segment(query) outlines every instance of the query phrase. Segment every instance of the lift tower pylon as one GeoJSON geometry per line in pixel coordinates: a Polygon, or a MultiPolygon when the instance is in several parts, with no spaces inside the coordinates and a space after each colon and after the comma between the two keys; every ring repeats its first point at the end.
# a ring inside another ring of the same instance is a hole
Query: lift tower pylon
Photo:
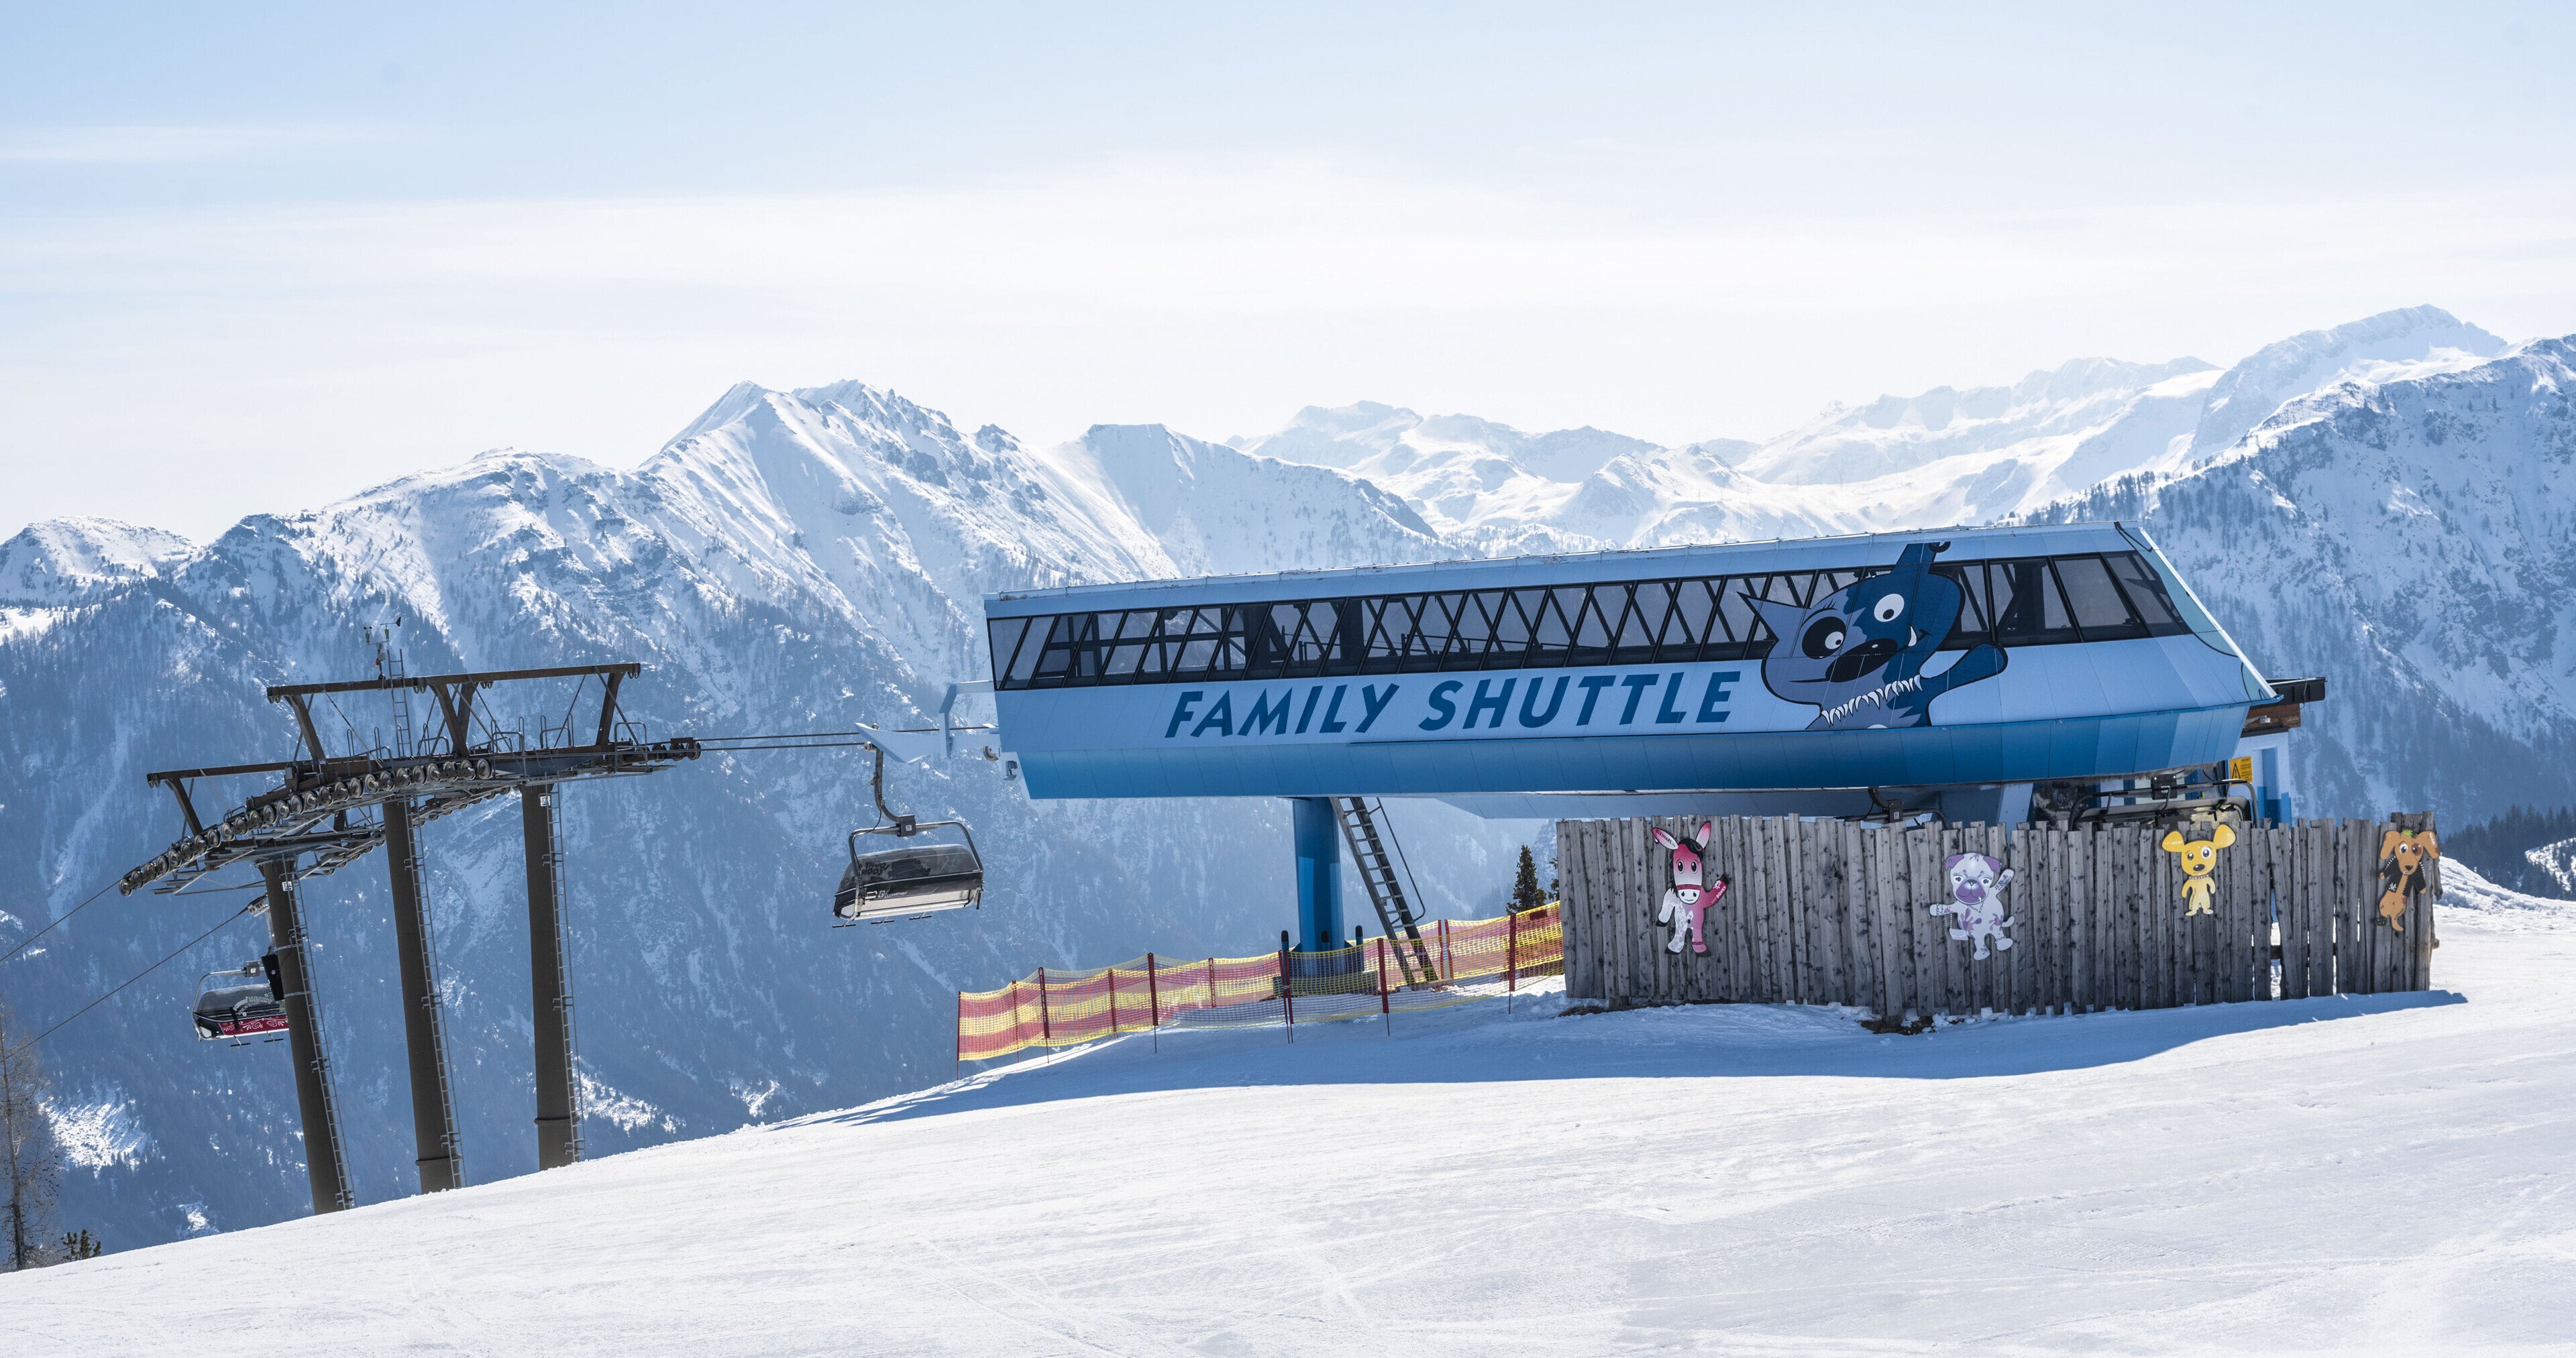
{"type": "Polygon", "coordinates": [[[617,691],[643,667],[630,662],[417,676],[386,672],[364,680],[271,686],[266,696],[291,710],[300,757],[281,761],[167,770],[146,777],[174,794],[186,833],[164,852],[123,876],[121,889],[173,893],[233,864],[255,864],[269,886],[272,932],[278,943],[316,1211],[349,1205],[311,964],[293,891],[295,882],[346,867],[380,843],[389,846],[417,1143],[424,1191],[461,1184],[462,1172],[436,1012],[438,985],[430,921],[420,890],[418,832],[423,824],[510,793],[522,794],[524,819],[544,810],[542,841],[530,830],[531,920],[539,969],[531,988],[537,1003],[540,1160],[548,1168],[578,1158],[579,1135],[567,977],[561,945],[561,873],[550,803],[563,782],[649,773],[701,755],[700,742],[686,737],[649,742],[619,713],[617,691]],[[315,719],[314,698],[366,692],[433,695],[444,731],[409,740],[407,713],[397,717],[398,746],[331,754],[315,719]],[[542,726],[532,742],[524,732],[498,730],[477,709],[477,696],[495,685],[552,678],[598,685],[597,719],[542,726]],[[200,817],[190,792],[198,781],[258,775],[280,779],[210,822],[200,817]]]}

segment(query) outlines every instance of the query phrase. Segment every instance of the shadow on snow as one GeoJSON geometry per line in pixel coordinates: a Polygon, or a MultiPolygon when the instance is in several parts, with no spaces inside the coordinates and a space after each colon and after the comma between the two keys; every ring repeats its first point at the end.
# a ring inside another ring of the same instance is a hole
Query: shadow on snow
{"type": "Polygon", "coordinates": [[[1833,1006],[1701,1005],[1558,1017],[1567,1003],[1557,992],[1523,996],[1507,1016],[1499,999],[1393,1017],[1392,1036],[1379,1016],[1296,1026],[1293,1044],[1284,1028],[1166,1031],[1125,1037],[1011,1063],[923,1091],[785,1124],[859,1124],[1083,1098],[1205,1088],[1623,1078],[1811,1077],[1941,1079],[2011,1076],[2127,1063],[2204,1040],[2233,1034],[2465,1003],[2455,992],[2430,991],[2091,1014],[1973,1020],[1913,1036],[1881,1036],[1859,1027],[1860,1012],[1833,1006]]]}

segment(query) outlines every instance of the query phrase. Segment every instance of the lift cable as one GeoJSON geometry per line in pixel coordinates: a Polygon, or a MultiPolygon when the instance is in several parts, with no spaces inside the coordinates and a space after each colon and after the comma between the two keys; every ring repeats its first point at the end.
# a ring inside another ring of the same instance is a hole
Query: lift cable
{"type": "Polygon", "coordinates": [[[264,901],[263,897],[220,921],[198,936],[126,980],[12,1050],[12,1055],[33,1047],[44,1039],[196,946],[231,924],[250,914],[264,901]]]}
{"type": "Polygon", "coordinates": [[[0,954],[0,962],[4,962],[15,956],[88,905],[103,897],[117,882],[112,879],[89,897],[22,940],[5,954],[0,954]]]}

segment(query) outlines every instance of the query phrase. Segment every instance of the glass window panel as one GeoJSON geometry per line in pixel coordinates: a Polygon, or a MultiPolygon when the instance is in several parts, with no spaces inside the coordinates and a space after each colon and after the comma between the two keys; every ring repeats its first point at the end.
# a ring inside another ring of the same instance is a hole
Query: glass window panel
{"type": "Polygon", "coordinates": [[[1581,593],[1582,600],[1573,632],[1574,645],[1589,654],[1597,655],[1609,649],[1618,609],[1624,604],[1624,591],[1615,586],[1594,586],[1575,591],[1560,591],[1560,593],[1581,593]]]}
{"type": "Polygon", "coordinates": [[[1537,653],[1561,661],[1572,647],[1572,621],[1583,605],[1583,596],[1580,590],[1561,589],[1543,592],[1530,592],[1527,597],[1536,603],[1536,611],[1533,617],[1533,636],[1537,653]]]}
{"type": "Polygon", "coordinates": [[[2180,627],[2181,623],[2161,583],[2139,553],[2119,553],[2109,558],[2113,574],[2121,586],[2134,613],[2153,631],[2163,631],[2180,627]]]}
{"type": "Polygon", "coordinates": [[[1768,631],[1760,625],[1758,616],[1748,601],[1753,582],[1738,578],[1731,578],[1718,582],[1719,619],[1733,641],[1740,645],[1754,646],[1770,637],[1768,631]]]}
{"type": "Polygon", "coordinates": [[[1722,648],[1726,640],[1722,630],[1715,626],[1715,600],[1709,581],[1683,581],[1673,585],[1660,640],[1662,655],[1675,659],[1704,654],[1712,641],[1722,648]]]}
{"type": "Polygon", "coordinates": [[[2071,630],[2071,619],[2061,591],[2051,579],[2047,563],[2034,563],[2034,578],[2041,602],[2040,614],[2043,631],[2052,634],[2071,630]]]}
{"type": "MultiPolygon", "coordinates": [[[[998,687],[1015,687],[1026,680],[1027,669],[1019,666],[1018,651],[1032,620],[1023,618],[1007,618],[988,621],[988,627],[993,671],[999,682],[998,687]]],[[[1033,647],[1024,665],[1034,667],[1035,657],[1033,647]]]]}
{"type": "Polygon", "coordinates": [[[1989,605],[1995,620],[1998,641],[2007,644],[2026,642],[2040,631],[2037,615],[2039,592],[2036,586],[2036,566],[2029,562],[1995,562],[1985,568],[1989,605]]]}
{"type": "Polygon", "coordinates": [[[2096,556],[2060,558],[2054,564],[2071,606],[2075,622],[2089,640],[2143,634],[2143,626],[2132,617],[2104,562],[2096,556]]]}
{"type": "Polygon", "coordinates": [[[1655,598],[1656,593],[1642,587],[1632,592],[1622,590],[1621,610],[1616,629],[1616,653],[1620,659],[1650,659],[1663,621],[1661,600],[1655,598]],[[1658,605],[1649,610],[1650,599],[1658,605]]]}

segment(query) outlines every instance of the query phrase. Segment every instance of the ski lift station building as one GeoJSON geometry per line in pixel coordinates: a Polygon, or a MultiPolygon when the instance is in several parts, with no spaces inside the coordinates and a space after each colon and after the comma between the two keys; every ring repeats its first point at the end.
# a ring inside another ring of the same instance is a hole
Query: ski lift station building
{"type": "MultiPolygon", "coordinates": [[[[1060,588],[987,597],[999,733],[1034,798],[1273,796],[1300,799],[1300,858],[1331,851],[1331,797],[1429,797],[1489,816],[1613,816],[1691,812],[1851,816],[1919,811],[1954,821],[2018,822],[2068,796],[2215,768],[2261,819],[2290,818],[2280,736],[2321,682],[2267,683],[2140,527],[2089,523],[1735,544],[1060,588]]],[[[1309,946],[1327,946],[1326,902],[1299,872],[1309,946]]]]}

